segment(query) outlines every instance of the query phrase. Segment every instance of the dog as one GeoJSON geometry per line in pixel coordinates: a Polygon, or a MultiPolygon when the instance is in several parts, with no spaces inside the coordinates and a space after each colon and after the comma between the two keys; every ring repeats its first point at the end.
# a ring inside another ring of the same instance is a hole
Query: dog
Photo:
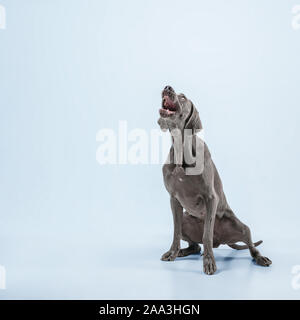
{"type": "Polygon", "coordinates": [[[197,110],[192,102],[183,94],[177,94],[171,86],[166,86],[162,92],[162,106],[159,110],[160,117],[158,123],[163,131],[170,130],[172,138],[172,144],[167,161],[163,166],[163,176],[165,186],[170,195],[170,203],[173,216],[174,228],[173,242],[169,250],[161,256],[162,261],[172,261],[179,257],[200,253],[201,249],[199,243],[204,245],[203,260],[203,271],[210,276],[217,271],[213,250],[221,244],[226,244],[235,249],[249,249],[251,255],[257,264],[263,266],[268,266],[272,263],[270,259],[261,255],[256,247],[263,241],[252,242],[250,229],[237,218],[229,206],[224,193],[222,183],[207,146],[196,134],[202,129],[202,124],[197,110]],[[189,245],[185,250],[180,248],[180,239],[187,241],[189,245]],[[244,241],[245,245],[239,245],[235,243],[244,241]]]}

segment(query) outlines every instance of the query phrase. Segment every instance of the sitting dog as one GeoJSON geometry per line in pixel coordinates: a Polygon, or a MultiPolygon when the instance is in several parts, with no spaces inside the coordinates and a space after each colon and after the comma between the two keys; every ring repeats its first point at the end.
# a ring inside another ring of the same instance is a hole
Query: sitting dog
{"type": "Polygon", "coordinates": [[[172,145],[167,162],[163,167],[164,184],[169,193],[174,224],[174,232],[173,241],[169,251],[162,255],[161,260],[166,261],[172,261],[176,258],[198,253],[202,250],[198,243],[204,244],[203,263],[203,269],[206,274],[211,275],[216,272],[216,265],[212,249],[222,244],[226,244],[235,249],[249,249],[251,255],[258,265],[268,266],[272,263],[270,259],[261,255],[256,248],[262,241],[252,243],[250,229],[237,218],[227,203],[223,188],[222,183],[207,146],[196,134],[202,127],[198,112],[192,102],[182,94],[176,94],[172,87],[166,86],[162,93],[162,107],[159,111],[160,115],[158,122],[162,130],[170,130],[172,137],[172,145]],[[180,249],[180,239],[188,241],[189,245],[186,249],[180,249]],[[241,241],[246,245],[237,245],[241,241]]]}

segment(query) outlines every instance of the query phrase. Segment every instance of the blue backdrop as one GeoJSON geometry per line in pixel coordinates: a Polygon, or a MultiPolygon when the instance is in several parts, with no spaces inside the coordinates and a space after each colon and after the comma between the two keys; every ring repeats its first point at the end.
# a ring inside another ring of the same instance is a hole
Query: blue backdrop
{"type": "Polygon", "coordinates": [[[6,290],[0,290],[0,299],[26,298],[133,299],[178,298],[189,299],[280,298],[299,299],[300,293],[293,285],[292,267],[300,263],[299,236],[299,121],[300,113],[299,104],[300,30],[292,26],[294,1],[248,0],[173,1],[60,0],[0,0],[6,12],[6,29],[0,29],[0,176],[0,264],[6,268],[6,290]],[[199,112],[205,131],[205,137],[222,179],[229,204],[241,220],[250,226],[255,241],[262,239],[261,252],[273,260],[273,265],[267,269],[254,265],[247,251],[238,252],[224,246],[214,250],[219,272],[210,278],[202,272],[202,258],[198,256],[184,258],[168,263],[160,262],[160,256],[169,248],[172,237],[172,220],[168,196],[163,185],[160,165],[100,165],[96,160],[97,143],[95,134],[103,128],[118,129],[119,120],[127,120],[129,130],[136,128],[148,130],[156,128],[161,89],[167,84],[184,93],[193,101],[199,112]]]}

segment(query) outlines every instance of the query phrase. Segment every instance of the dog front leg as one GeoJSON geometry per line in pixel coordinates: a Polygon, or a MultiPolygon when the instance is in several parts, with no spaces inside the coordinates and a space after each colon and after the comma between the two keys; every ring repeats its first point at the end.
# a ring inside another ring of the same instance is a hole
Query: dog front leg
{"type": "Polygon", "coordinates": [[[183,209],[181,205],[176,198],[172,197],[170,198],[171,206],[173,217],[174,228],[173,241],[170,250],[163,254],[161,258],[161,260],[166,261],[173,261],[178,255],[180,248],[180,241],[182,237],[182,227],[183,209]]]}
{"type": "Polygon", "coordinates": [[[213,274],[217,271],[215,260],[213,253],[213,239],[214,225],[216,213],[218,202],[218,196],[214,193],[208,197],[206,201],[207,203],[207,213],[205,219],[204,225],[203,244],[204,244],[203,265],[204,272],[209,275],[213,274]]]}

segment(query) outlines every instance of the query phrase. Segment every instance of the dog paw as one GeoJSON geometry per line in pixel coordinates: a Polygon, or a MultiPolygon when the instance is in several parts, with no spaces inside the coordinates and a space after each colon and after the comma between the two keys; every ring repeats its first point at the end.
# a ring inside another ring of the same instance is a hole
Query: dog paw
{"type": "Polygon", "coordinates": [[[161,260],[164,261],[173,261],[178,257],[179,251],[180,250],[170,250],[168,251],[162,255],[161,260]]]}
{"type": "Polygon", "coordinates": [[[215,273],[217,269],[214,257],[212,256],[214,255],[205,254],[207,255],[204,255],[203,265],[203,269],[204,271],[207,275],[211,275],[215,273]]]}
{"type": "Polygon", "coordinates": [[[201,248],[198,244],[197,246],[190,247],[182,249],[179,250],[178,257],[183,257],[187,256],[201,253],[201,248]]]}
{"type": "Polygon", "coordinates": [[[256,263],[261,266],[265,266],[267,267],[271,265],[272,263],[272,262],[269,258],[262,256],[257,256],[259,257],[255,258],[256,263]]]}

